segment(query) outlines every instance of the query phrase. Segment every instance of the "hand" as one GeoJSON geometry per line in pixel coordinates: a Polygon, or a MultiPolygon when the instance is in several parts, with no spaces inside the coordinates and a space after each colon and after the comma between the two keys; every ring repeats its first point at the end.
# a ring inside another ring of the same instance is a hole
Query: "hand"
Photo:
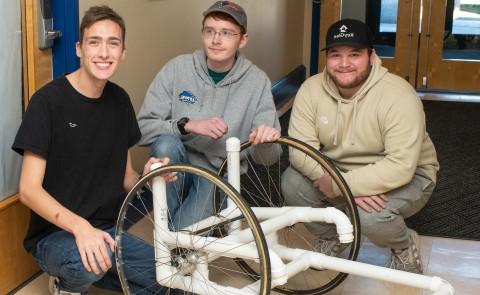
{"type": "Polygon", "coordinates": [[[280,132],[276,129],[272,127],[265,125],[260,125],[254,130],[250,133],[249,138],[249,142],[254,146],[260,143],[268,142],[272,142],[276,140],[281,136],[280,132]]]}
{"type": "Polygon", "coordinates": [[[315,180],[314,179],[313,185],[321,192],[327,197],[332,199],[338,196],[334,193],[331,176],[329,174],[325,173],[325,174],[315,180]]]}
{"type": "Polygon", "coordinates": [[[228,132],[228,127],[226,123],[222,119],[218,117],[211,117],[211,118],[200,120],[190,120],[185,126],[185,130],[190,133],[207,136],[215,140],[219,139],[228,132]]]}
{"type": "Polygon", "coordinates": [[[388,200],[387,196],[384,194],[378,194],[380,195],[367,196],[359,197],[355,197],[355,201],[358,206],[366,212],[371,213],[373,209],[378,212],[382,211],[381,210],[386,208],[386,203],[387,205],[388,200]]]}
{"type": "MultiPolygon", "coordinates": [[[[161,163],[162,166],[168,165],[170,159],[166,157],[162,158],[158,158],[152,157],[149,159],[144,166],[143,172],[142,176],[150,172],[151,170],[151,166],[155,163],[161,163]]],[[[177,180],[177,174],[176,172],[173,172],[169,173],[165,173],[161,174],[161,175],[167,183],[177,180]]]]}
{"type": "Polygon", "coordinates": [[[112,253],[114,252],[115,242],[109,234],[90,225],[85,219],[83,222],[78,223],[72,232],[75,238],[76,244],[81,257],[82,262],[85,268],[89,272],[93,272],[98,275],[101,271],[106,272],[113,266],[107,248],[106,244],[108,244],[112,253]]]}

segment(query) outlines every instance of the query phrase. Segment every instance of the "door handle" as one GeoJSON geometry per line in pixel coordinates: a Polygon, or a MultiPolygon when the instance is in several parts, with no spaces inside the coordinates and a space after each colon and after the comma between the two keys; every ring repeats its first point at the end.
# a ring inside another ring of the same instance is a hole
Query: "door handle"
{"type": "Polygon", "coordinates": [[[62,32],[57,30],[53,30],[52,0],[37,0],[38,5],[37,14],[38,36],[38,45],[39,49],[43,49],[52,48],[54,39],[60,38],[62,36],[62,32]]]}

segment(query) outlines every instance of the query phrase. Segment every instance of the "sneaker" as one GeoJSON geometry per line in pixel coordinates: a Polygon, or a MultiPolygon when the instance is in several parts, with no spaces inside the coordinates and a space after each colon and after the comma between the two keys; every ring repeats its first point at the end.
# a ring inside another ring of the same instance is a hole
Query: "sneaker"
{"type": "Polygon", "coordinates": [[[422,263],[420,253],[420,246],[418,234],[413,230],[409,230],[409,247],[405,249],[401,250],[396,250],[392,249],[391,253],[392,252],[390,264],[390,268],[398,270],[410,272],[414,273],[423,274],[422,263]]]}
{"type": "Polygon", "coordinates": [[[340,243],[338,239],[322,239],[318,238],[315,242],[314,249],[315,251],[329,256],[336,257],[340,255],[350,244],[351,243],[340,243]]]}
{"type": "Polygon", "coordinates": [[[50,276],[49,279],[49,291],[51,295],[82,295],[81,293],[75,292],[71,292],[60,290],[59,285],[59,278],[52,276],[50,276]]]}

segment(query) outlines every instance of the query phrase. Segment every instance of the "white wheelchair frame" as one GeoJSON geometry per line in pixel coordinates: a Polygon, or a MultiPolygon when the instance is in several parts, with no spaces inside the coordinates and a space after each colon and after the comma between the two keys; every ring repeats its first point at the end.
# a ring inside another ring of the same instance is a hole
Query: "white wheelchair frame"
{"type": "MultiPolygon", "coordinates": [[[[227,236],[221,239],[199,235],[192,239],[193,235],[170,231],[168,223],[168,212],[165,180],[160,176],[156,176],[152,182],[154,227],[154,245],[156,256],[156,278],[158,283],[163,286],[183,290],[184,286],[189,286],[188,291],[198,294],[258,294],[259,282],[257,281],[240,289],[228,286],[224,286],[212,281],[205,281],[209,276],[208,264],[221,257],[239,258],[254,261],[259,260],[252,234],[247,230],[236,230],[229,232],[227,236]],[[191,259],[195,261],[203,261],[194,268],[182,274],[178,274],[178,269],[170,264],[172,257],[157,253],[169,253],[169,248],[180,247],[192,250],[199,250],[191,259]]],[[[434,295],[454,295],[454,289],[448,282],[440,278],[406,272],[335,257],[328,256],[320,253],[301,249],[289,248],[278,243],[277,231],[297,223],[316,222],[335,223],[340,243],[349,243],[353,241],[353,227],[346,215],[340,210],[332,208],[286,207],[273,208],[267,207],[251,207],[256,217],[260,222],[261,228],[267,239],[271,269],[271,284],[272,288],[283,285],[293,276],[310,268],[321,269],[329,269],[345,273],[428,290],[432,291],[434,295]]],[[[236,190],[240,192],[240,140],[231,137],[227,142],[228,168],[228,181],[236,190]]],[[[218,214],[205,219],[185,229],[193,229],[200,230],[222,222],[221,216],[233,216],[242,214],[230,204],[218,214]]],[[[154,165],[152,170],[159,167],[154,165]]]]}

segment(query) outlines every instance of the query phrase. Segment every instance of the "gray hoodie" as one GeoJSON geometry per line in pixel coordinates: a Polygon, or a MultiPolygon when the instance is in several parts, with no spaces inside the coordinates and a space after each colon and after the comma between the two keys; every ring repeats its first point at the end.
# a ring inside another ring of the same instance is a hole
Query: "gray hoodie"
{"type": "Polygon", "coordinates": [[[181,55],[169,61],[156,76],[149,87],[142,107],[137,117],[142,134],[140,145],[150,145],[161,135],[171,134],[181,137],[192,163],[210,169],[218,168],[226,157],[225,146],[225,140],[234,135],[242,141],[248,140],[249,133],[258,126],[264,124],[280,130],[280,126],[271,92],[271,84],[266,74],[238,52],[234,66],[224,79],[215,85],[208,72],[204,50],[197,50],[193,54],[181,55]],[[228,133],[218,140],[214,140],[208,137],[194,134],[181,135],[176,123],[181,117],[188,117],[192,119],[206,119],[214,116],[222,118],[228,126],[228,133]]]}

